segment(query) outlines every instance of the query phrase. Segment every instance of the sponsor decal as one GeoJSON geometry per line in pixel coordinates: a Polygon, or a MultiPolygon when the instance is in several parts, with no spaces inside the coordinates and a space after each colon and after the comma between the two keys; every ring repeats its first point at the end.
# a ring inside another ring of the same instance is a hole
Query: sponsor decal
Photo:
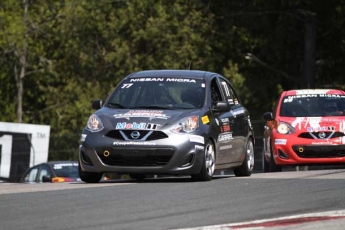
{"type": "Polygon", "coordinates": [[[149,118],[149,120],[156,119],[166,119],[171,118],[162,112],[164,111],[158,110],[131,110],[126,113],[122,114],[116,114],[114,115],[115,119],[122,118],[129,120],[131,118],[137,117],[144,118],[149,118]]]}
{"type": "Polygon", "coordinates": [[[192,83],[196,83],[196,81],[195,79],[181,78],[134,78],[129,80],[131,81],[129,82],[165,82],[163,81],[170,82],[181,82],[192,83]]]}
{"type": "Polygon", "coordinates": [[[155,143],[154,143],[143,141],[145,142],[141,141],[135,142],[136,141],[131,141],[121,142],[117,141],[112,143],[114,144],[112,145],[121,146],[136,145],[140,145],[153,146],[157,144],[155,143]]]}
{"type": "Polygon", "coordinates": [[[227,118],[222,118],[221,121],[225,123],[230,121],[229,120],[228,118],[227,118]]]}
{"type": "Polygon", "coordinates": [[[162,82],[166,79],[162,78],[134,78],[129,80],[131,81],[129,82],[140,82],[153,81],[157,81],[162,82]]]}
{"type": "Polygon", "coordinates": [[[204,142],[204,138],[203,136],[195,135],[189,135],[189,138],[190,142],[195,142],[203,144],[206,142],[204,142]]]}
{"type": "Polygon", "coordinates": [[[335,129],[335,127],[333,126],[324,126],[320,127],[307,127],[307,131],[309,132],[313,132],[326,131],[334,131],[335,129]]]}
{"type": "Polygon", "coordinates": [[[81,134],[81,136],[80,141],[83,142],[84,142],[87,136],[86,134],[81,134]]]}
{"type": "Polygon", "coordinates": [[[333,143],[331,142],[313,142],[310,144],[315,145],[333,145],[333,143]]]}
{"type": "Polygon", "coordinates": [[[209,119],[207,115],[202,117],[201,116],[202,123],[205,124],[209,123],[209,119]]]}
{"type": "Polygon", "coordinates": [[[220,146],[220,150],[229,149],[233,148],[232,147],[232,145],[226,145],[224,146],[220,146]]]}
{"type": "Polygon", "coordinates": [[[195,145],[195,150],[204,150],[204,146],[200,145],[195,145]]]}
{"type": "Polygon", "coordinates": [[[308,98],[314,98],[318,97],[325,98],[335,98],[333,99],[339,98],[343,98],[345,97],[344,95],[334,94],[325,94],[313,93],[311,94],[304,94],[289,96],[287,96],[289,97],[284,99],[283,103],[287,103],[291,102],[295,99],[308,98]]]}
{"type": "Polygon", "coordinates": [[[178,78],[167,78],[167,80],[165,81],[170,82],[185,82],[192,83],[196,83],[196,80],[192,79],[178,78]]]}
{"type": "Polygon", "coordinates": [[[219,121],[216,117],[215,120],[215,121],[218,126],[219,126],[219,121]]]}
{"type": "Polygon", "coordinates": [[[141,123],[132,122],[134,123],[124,122],[120,122],[122,123],[117,123],[115,129],[134,129],[149,130],[153,130],[157,129],[160,125],[151,123],[139,122],[141,123]]]}
{"type": "Polygon", "coordinates": [[[318,96],[322,97],[335,98],[343,98],[344,96],[343,95],[333,94],[321,94],[318,96]]]}
{"type": "Polygon", "coordinates": [[[54,164],[53,167],[55,169],[62,169],[64,167],[78,166],[78,163],[57,163],[59,164],[54,164]]]}
{"type": "Polygon", "coordinates": [[[231,140],[232,139],[233,139],[232,133],[222,133],[224,134],[220,134],[218,137],[218,142],[226,142],[231,140]]]}
{"type": "Polygon", "coordinates": [[[286,145],[287,141],[287,139],[276,139],[275,142],[276,145],[286,145]]]}
{"type": "Polygon", "coordinates": [[[318,90],[296,90],[296,94],[298,95],[305,94],[325,94],[330,90],[325,89],[327,90],[320,89],[318,90]]]}
{"type": "Polygon", "coordinates": [[[297,117],[291,124],[295,129],[298,125],[298,129],[302,130],[301,129],[302,127],[302,123],[305,122],[304,127],[302,128],[307,128],[308,125],[313,128],[317,128],[320,127],[320,123],[322,119],[324,121],[322,118],[322,117],[297,117]]]}
{"type": "Polygon", "coordinates": [[[223,124],[220,126],[221,132],[230,132],[230,125],[228,124],[223,124]]]}

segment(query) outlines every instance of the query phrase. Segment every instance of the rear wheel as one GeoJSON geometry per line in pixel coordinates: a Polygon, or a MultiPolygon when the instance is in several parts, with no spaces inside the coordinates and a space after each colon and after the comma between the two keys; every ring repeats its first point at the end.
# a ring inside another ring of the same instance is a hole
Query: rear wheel
{"type": "Polygon", "coordinates": [[[79,176],[80,178],[83,182],[88,183],[98,183],[101,179],[103,175],[103,173],[99,173],[89,172],[82,171],[80,164],[80,162],[78,166],[79,176]]]}
{"type": "Polygon", "coordinates": [[[254,147],[252,139],[251,138],[247,141],[244,160],[242,164],[239,168],[235,168],[234,171],[235,176],[240,177],[245,176],[249,176],[251,175],[254,168],[254,147]]]}
{"type": "Polygon", "coordinates": [[[215,168],[215,152],[213,144],[210,140],[208,140],[205,146],[203,157],[203,161],[201,171],[197,174],[195,174],[191,175],[192,179],[196,181],[208,181],[212,180],[215,168]]]}

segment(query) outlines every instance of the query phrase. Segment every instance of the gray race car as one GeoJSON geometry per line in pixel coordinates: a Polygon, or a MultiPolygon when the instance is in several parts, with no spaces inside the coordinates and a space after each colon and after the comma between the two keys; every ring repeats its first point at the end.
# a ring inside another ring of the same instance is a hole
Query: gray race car
{"type": "Polygon", "coordinates": [[[251,176],[254,165],[254,135],[249,113],[243,105],[234,87],[227,79],[217,73],[195,70],[152,70],[133,73],[124,78],[117,86],[104,103],[99,99],[92,101],[92,108],[96,110],[89,118],[86,126],[81,135],[79,153],[79,172],[81,180],[88,183],[98,183],[104,173],[128,174],[133,179],[142,180],[148,175],[189,175],[196,181],[207,181],[211,180],[216,170],[233,169],[236,176],[251,176]]]}

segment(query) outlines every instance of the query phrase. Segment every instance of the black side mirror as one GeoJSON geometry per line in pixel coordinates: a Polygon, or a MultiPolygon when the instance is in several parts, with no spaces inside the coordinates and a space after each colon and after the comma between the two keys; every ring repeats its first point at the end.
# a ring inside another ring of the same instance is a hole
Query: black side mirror
{"type": "Polygon", "coordinates": [[[273,113],[271,112],[267,112],[263,114],[263,119],[266,121],[270,121],[274,120],[273,113]]]}
{"type": "Polygon", "coordinates": [[[101,99],[97,99],[93,101],[92,104],[92,108],[96,110],[100,109],[103,105],[103,101],[101,99]]]}
{"type": "Polygon", "coordinates": [[[218,112],[225,111],[229,111],[230,109],[230,104],[229,106],[228,102],[222,101],[218,101],[220,102],[217,102],[215,106],[214,106],[212,110],[218,112]]]}
{"type": "Polygon", "coordinates": [[[52,182],[52,178],[48,175],[44,175],[43,177],[42,175],[42,182],[52,182]]]}

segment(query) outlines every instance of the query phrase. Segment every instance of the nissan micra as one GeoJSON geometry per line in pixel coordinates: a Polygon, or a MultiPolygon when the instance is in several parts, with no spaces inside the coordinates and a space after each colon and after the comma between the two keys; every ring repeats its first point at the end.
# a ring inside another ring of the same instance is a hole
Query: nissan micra
{"type": "Polygon", "coordinates": [[[224,77],[217,73],[195,70],[151,70],[137,72],[129,75],[120,82],[104,103],[101,99],[97,99],[92,102],[92,108],[96,110],[89,118],[81,135],[79,153],[79,172],[81,180],[88,183],[98,183],[104,173],[128,174],[133,179],[142,180],[149,175],[189,175],[196,181],[207,181],[211,180],[216,170],[232,169],[236,176],[251,176],[254,165],[254,134],[248,110],[243,106],[238,94],[231,83],[224,77]]]}

